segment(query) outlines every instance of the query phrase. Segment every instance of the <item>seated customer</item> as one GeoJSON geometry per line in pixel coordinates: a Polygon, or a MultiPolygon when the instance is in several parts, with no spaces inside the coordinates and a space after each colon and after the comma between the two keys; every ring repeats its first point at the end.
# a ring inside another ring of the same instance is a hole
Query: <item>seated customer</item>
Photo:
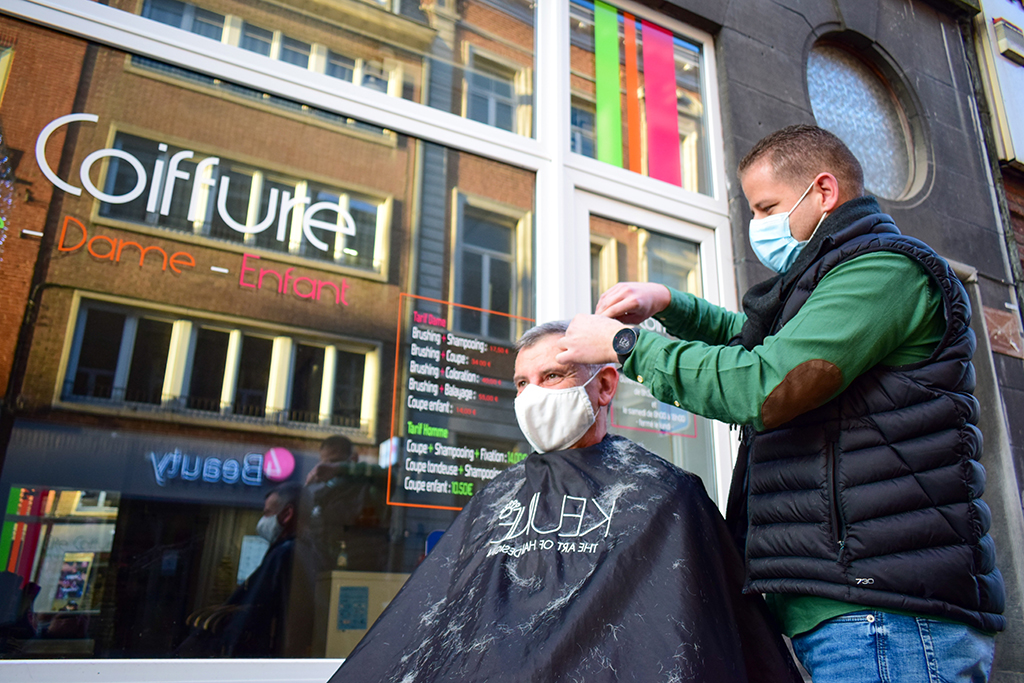
{"type": "Polygon", "coordinates": [[[547,323],[527,332],[519,342],[515,370],[518,423],[537,452],[500,474],[469,503],[331,681],[588,681],[656,681],[773,682],[800,681],[786,648],[770,623],[761,597],[742,595],[743,566],[720,514],[698,479],[624,438],[608,434],[608,408],[618,385],[617,371],[609,366],[570,366],[555,361],[567,323],[547,323]]]}

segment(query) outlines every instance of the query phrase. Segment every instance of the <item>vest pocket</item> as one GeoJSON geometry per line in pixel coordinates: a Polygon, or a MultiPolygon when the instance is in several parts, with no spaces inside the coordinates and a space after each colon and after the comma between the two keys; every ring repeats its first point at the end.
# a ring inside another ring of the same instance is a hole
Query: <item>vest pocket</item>
{"type": "Polygon", "coordinates": [[[842,562],[845,554],[845,543],[846,527],[840,500],[838,469],[838,458],[836,452],[836,444],[830,440],[827,444],[827,466],[828,488],[826,494],[829,500],[830,524],[832,532],[832,539],[835,545],[837,562],[842,562]]]}

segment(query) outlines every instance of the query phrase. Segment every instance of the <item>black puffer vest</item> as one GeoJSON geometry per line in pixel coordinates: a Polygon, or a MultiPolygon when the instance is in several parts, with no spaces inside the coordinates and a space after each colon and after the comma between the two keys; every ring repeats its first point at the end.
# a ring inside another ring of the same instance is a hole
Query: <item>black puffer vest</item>
{"type": "Polygon", "coordinates": [[[1004,591],[989,530],[991,513],[982,499],[986,471],[976,462],[982,451],[982,436],[976,425],[980,407],[972,394],[976,378],[971,360],[975,347],[966,292],[945,261],[924,243],[900,234],[886,214],[872,214],[833,234],[785,297],[773,333],[794,317],[824,276],[843,261],[868,253],[882,251],[902,253],[920,264],[940,287],[948,329],[928,360],[899,367],[876,366],[853,381],[838,397],[774,429],[754,434],[748,446],[747,497],[747,591],[812,595],[868,606],[950,618],[991,632],[1003,629],[1004,591]]]}

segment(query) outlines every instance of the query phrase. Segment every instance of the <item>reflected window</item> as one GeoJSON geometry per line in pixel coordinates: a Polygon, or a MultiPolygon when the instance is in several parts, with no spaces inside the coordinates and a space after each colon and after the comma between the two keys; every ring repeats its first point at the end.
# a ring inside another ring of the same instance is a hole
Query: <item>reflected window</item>
{"type": "Polygon", "coordinates": [[[181,27],[186,6],[185,3],[174,0],[148,0],[144,5],[142,16],[172,26],[181,27]]]}
{"type": "Polygon", "coordinates": [[[106,399],[113,397],[115,378],[126,315],[97,308],[84,313],[84,322],[79,354],[74,373],[69,373],[69,378],[73,378],[69,393],[76,396],[106,399]]]}
{"type": "Polygon", "coordinates": [[[311,49],[311,44],[287,37],[283,37],[281,43],[280,56],[280,60],[303,68],[308,68],[311,49]]]}
{"type": "Polygon", "coordinates": [[[489,315],[490,310],[507,314],[514,314],[515,294],[513,271],[516,223],[513,219],[466,204],[462,216],[458,278],[458,302],[481,310],[459,309],[459,331],[500,339],[508,339],[511,333],[510,319],[505,316],[489,315]]]}
{"type": "Polygon", "coordinates": [[[571,151],[591,158],[595,157],[594,136],[594,112],[590,109],[574,104],[571,109],[571,151]]]}
{"type": "MultiPolygon", "coordinates": [[[[349,17],[330,23],[330,37],[300,28],[309,24],[312,16],[298,6],[278,5],[274,15],[292,20],[281,24],[296,32],[290,36],[266,26],[276,26],[259,5],[239,6],[239,15],[230,15],[232,30],[225,30],[225,16],[176,0],[145,0],[141,16],[234,46],[395,96],[525,135],[532,135],[532,73],[534,69],[534,31],[536,3],[529,0],[482,0],[469,12],[456,9],[453,0],[437,1],[421,8],[414,3],[394,3],[389,0],[363,0],[359,3],[345,3],[330,10],[349,17]],[[407,36],[421,33],[429,21],[426,15],[439,10],[453,19],[455,32],[469,48],[453,59],[447,49],[427,48],[409,42],[407,36]],[[326,48],[327,58],[313,59],[319,48],[326,48]],[[372,5],[380,10],[354,7],[360,4],[372,5]],[[499,57],[480,57],[480,50],[499,57]],[[461,87],[452,83],[462,77],[461,87]]],[[[187,74],[179,67],[164,67],[159,70],[195,81],[203,76],[187,74]]]]}
{"type": "Polygon", "coordinates": [[[195,11],[191,27],[189,28],[192,32],[214,40],[220,41],[222,37],[224,22],[224,16],[201,8],[195,8],[195,11]]]}
{"type": "Polygon", "coordinates": [[[241,38],[239,44],[240,48],[266,56],[270,56],[274,35],[272,31],[255,26],[245,21],[243,25],[241,38]]]}
{"type": "Polygon", "coordinates": [[[265,417],[273,351],[273,340],[249,335],[245,335],[242,342],[239,366],[239,372],[234,401],[234,413],[246,416],[265,417]]]}
{"type": "Polygon", "coordinates": [[[98,404],[149,404],[160,410],[213,419],[274,424],[281,422],[342,427],[364,433],[377,407],[363,404],[364,384],[376,378],[366,376],[366,356],[377,353],[371,345],[312,343],[290,336],[265,336],[238,329],[227,329],[188,319],[162,320],[135,309],[116,310],[115,306],[86,301],[81,305],[62,395],[63,400],[98,404]],[[178,333],[189,343],[171,346],[172,335],[178,333]],[[284,394],[272,395],[273,386],[288,388],[284,394]]]}
{"type": "Polygon", "coordinates": [[[0,103],[2,103],[4,94],[8,83],[14,56],[14,49],[10,46],[0,45],[0,103]]]}
{"type": "Polygon", "coordinates": [[[316,423],[320,421],[321,392],[323,384],[325,350],[321,347],[316,347],[304,344],[297,344],[295,348],[290,400],[289,417],[290,421],[316,423]]]}
{"type": "Polygon", "coordinates": [[[6,503],[7,516],[0,531],[0,566],[24,576],[32,576],[37,591],[32,609],[35,630],[52,638],[84,638],[91,616],[97,616],[113,544],[120,497],[116,491],[91,491],[12,487],[6,503]]]}
{"type": "Polygon", "coordinates": [[[679,291],[691,293],[698,297],[702,296],[699,250],[698,245],[654,232],[647,232],[642,251],[644,258],[641,268],[641,276],[647,281],[665,285],[679,291]]]}
{"type": "Polygon", "coordinates": [[[230,334],[219,330],[201,327],[196,331],[186,406],[191,409],[214,412],[220,412],[223,392],[223,385],[228,357],[230,334]]]}
{"type": "Polygon", "coordinates": [[[69,369],[65,389],[66,397],[105,399],[138,403],[161,404],[172,326],[169,322],[98,308],[86,307],[79,314],[79,328],[72,359],[73,369],[69,369]]]}
{"type": "Polygon", "coordinates": [[[356,60],[337,53],[333,51],[329,51],[325,72],[329,76],[350,82],[353,82],[356,65],[356,60]]]}
{"type": "MultiPolygon", "coordinates": [[[[700,248],[697,243],[592,214],[590,221],[591,233],[591,299],[595,304],[601,293],[616,283],[626,281],[656,282],[698,296],[702,295],[700,248]]],[[[658,402],[644,385],[623,378],[613,403],[610,415],[611,432],[630,438],[685,470],[699,474],[711,498],[717,498],[714,446],[711,421],[672,405],[658,402]]],[[[646,333],[669,336],[662,325],[652,318],[641,324],[646,333]]]]}
{"type": "Polygon", "coordinates": [[[363,66],[361,84],[364,86],[382,93],[386,94],[388,90],[388,75],[381,64],[369,62],[365,62],[363,66]]]}
{"type": "Polygon", "coordinates": [[[358,427],[363,397],[363,387],[366,359],[365,355],[352,353],[339,350],[336,355],[336,364],[333,401],[331,411],[331,424],[336,426],[353,427],[358,427]]]}
{"type": "Polygon", "coordinates": [[[172,325],[167,322],[145,318],[136,320],[132,355],[124,399],[129,402],[159,404],[162,396],[172,329],[172,325]]]}
{"type": "Polygon", "coordinates": [[[222,39],[224,23],[224,16],[188,3],[180,2],[176,0],[146,0],[143,7],[142,16],[178,28],[218,41],[222,39]]]}
{"type": "Polygon", "coordinates": [[[490,60],[476,56],[473,60],[473,70],[467,74],[467,103],[466,116],[473,120],[514,132],[515,110],[514,71],[490,60]]]}

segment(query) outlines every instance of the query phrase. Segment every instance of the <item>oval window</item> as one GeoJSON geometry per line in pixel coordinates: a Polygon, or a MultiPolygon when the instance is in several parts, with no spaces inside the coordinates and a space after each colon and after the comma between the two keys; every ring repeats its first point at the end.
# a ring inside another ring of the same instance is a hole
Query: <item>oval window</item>
{"type": "Polygon", "coordinates": [[[889,200],[903,199],[909,192],[914,180],[913,136],[905,112],[893,89],[878,71],[846,48],[832,42],[813,46],[808,59],[807,80],[812,110],[818,125],[837,135],[859,159],[863,167],[866,191],[889,200]]]}

